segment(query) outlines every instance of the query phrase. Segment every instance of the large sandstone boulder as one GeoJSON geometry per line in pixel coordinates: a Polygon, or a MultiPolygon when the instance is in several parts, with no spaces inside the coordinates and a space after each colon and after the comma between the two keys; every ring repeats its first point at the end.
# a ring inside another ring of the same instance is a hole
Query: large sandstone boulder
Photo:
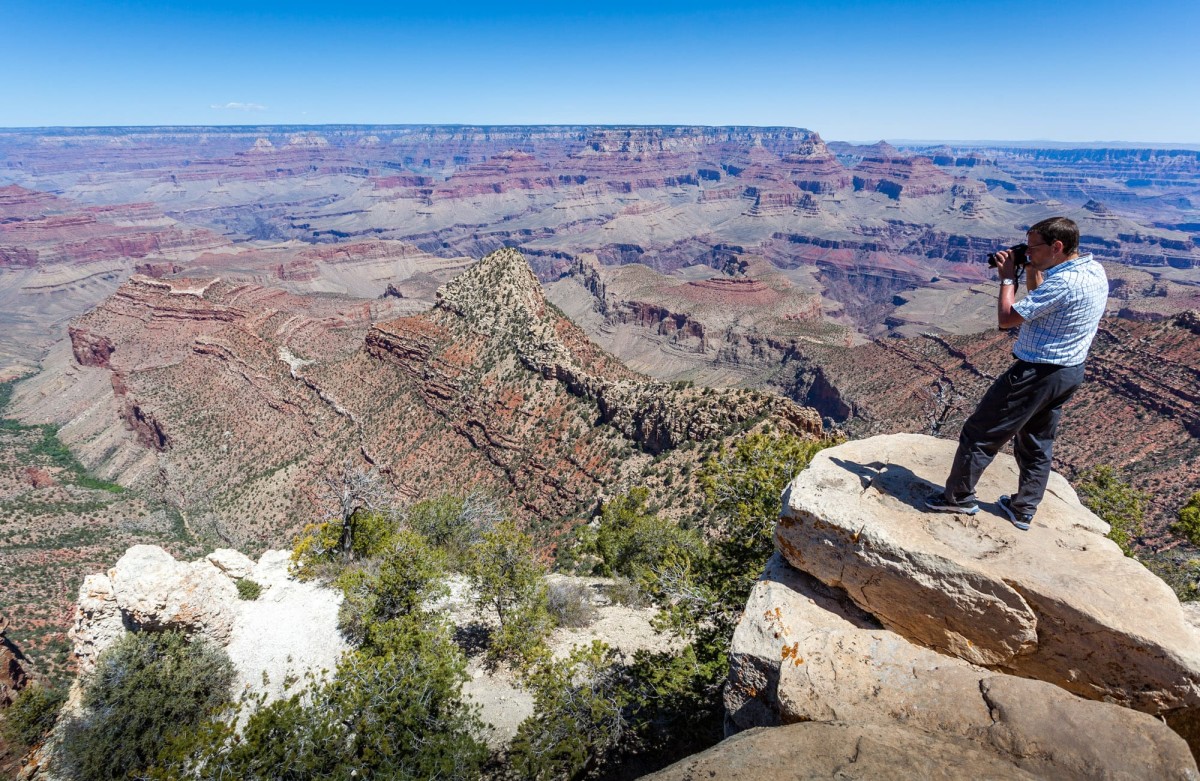
{"type": "Polygon", "coordinates": [[[793,569],[776,553],[753,590],[732,642],[730,680],[725,693],[727,713],[734,729],[802,722],[838,722],[850,725],[902,726],[956,741],[963,740],[1039,777],[1066,779],[1117,778],[1195,779],[1198,773],[1185,741],[1152,716],[1114,705],[1082,699],[1048,683],[991,672],[977,665],[923,648],[874,623],[843,594],[793,569]]]}
{"type": "Polygon", "coordinates": [[[1018,472],[1013,458],[1001,454],[977,487],[983,510],[975,517],[925,512],[921,500],[945,480],[956,443],[915,435],[892,435],[851,442],[821,452],[785,491],[783,514],[775,532],[777,545],[791,565],[838,589],[887,628],[917,644],[990,669],[1046,681],[1088,698],[1113,702],[1186,724],[1200,711],[1200,640],[1169,587],[1105,538],[1108,526],[1082,507],[1066,480],[1054,473],[1031,531],[1016,531],[995,504],[998,495],[1014,491],[1018,472]]]}
{"type": "Polygon", "coordinates": [[[180,563],[160,547],[148,545],[136,545],[129,549],[108,573],[121,613],[134,629],[177,629],[193,634],[204,635],[219,645],[227,644],[233,626],[234,606],[238,598],[236,586],[220,569],[206,560],[180,563]]]}
{"type": "Polygon", "coordinates": [[[890,781],[894,779],[920,779],[924,781],[960,781],[964,779],[987,779],[991,781],[1030,781],[1041,778],[994,754],[984,751],[965,740],[935,735],[902,725],[852,724],[837,722],[801,723],[773,729],[755,729],[734,736],[701,753],[686,758],[664,770],[646,777],[646,781],[698,781],[705,778],[724,781],[826,781],[890,781]]]}

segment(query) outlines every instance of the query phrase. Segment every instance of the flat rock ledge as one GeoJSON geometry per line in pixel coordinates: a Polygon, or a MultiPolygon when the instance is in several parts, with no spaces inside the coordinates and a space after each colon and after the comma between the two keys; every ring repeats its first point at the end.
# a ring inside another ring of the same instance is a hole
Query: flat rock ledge
{"type": "Polygon", "coordinates": [[[922,501],[946,476],[956,443],[915,435],[892,435],[851,442],[823,451],[787,489],[776,537],[778,550],[755,587],[733,638],[730,679],[725,692],[728,731],[738,735],[711,750],[730,752],[725,761],[699,754],[665,772],[690,762],[696,778],[728,761],[717,776],[735,778],[744,770],[779,778],[891,778],[910,763],[920,777],[1200,778],[1185,736],[1193,735],[1200,701],[1200,634],[1169,588],[1104,537],[1109,528],[1081,505],[1068,483],[1056,473],[1030,532],[1014,529],[994,501],[1017,487],[1014,459],[1000,455],[978,487],[982,510],[976,517],[925,512],[922,501]],[[895,747],[894,767],[872,769],[872,752],[895,747]],[[765,764],[776,751],[793,763],[774,772],[765,764]],[[934,759],[954,756],[954,747],[971,746],[971,751],[941,767],[934,759]],[[864,748],[840,765],[839,745],[864,748]],[[786,725],[790,739],[754,729],[786,725]]]}

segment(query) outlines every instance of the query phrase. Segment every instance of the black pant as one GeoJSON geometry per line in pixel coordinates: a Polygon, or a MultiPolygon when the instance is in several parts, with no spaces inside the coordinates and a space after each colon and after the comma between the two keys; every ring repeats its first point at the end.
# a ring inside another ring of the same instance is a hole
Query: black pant
{"type": "Polygon", "coordinates": [[[1019,468],[1019,489],[1010,502],[1015,511],[1032,515],[1043,497],[1051,469],[1053,444],[1062,407],[1084,380],[1084,364],[1068,367],[1049,364],[1031,363],[1018,359],[988,390],[971,416],[964,424],[945,492],[947,498],[960,501],[973,500],[975,487],[981,475],[1004,444],[1015,436],[1014,451],[1019,468]]]}

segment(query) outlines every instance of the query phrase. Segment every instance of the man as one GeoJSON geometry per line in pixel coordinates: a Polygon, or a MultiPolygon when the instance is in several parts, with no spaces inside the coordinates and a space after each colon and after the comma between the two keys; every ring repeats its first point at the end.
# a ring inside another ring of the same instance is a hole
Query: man
{"type": "Polygon", "coordinates": [[[1053,444],[1062,407],[1084,379],[1084,362],[1107,304],[1108,284],[1103,268],[1090,254],[1078,255],[1079,232],[1076,224],[1063,216],[1039,222],[1027,231],[1027,296],[1016,302],[1016,270],[1012,251],[997,252],[1000,285],[997,309],[998,327],[1004,329],[1021,326],[1013,351],[1016,362],[994,382],[963,427],[945,490],[926,498],[925,507],[935,511],[974,514],[979,510],[974,491],[980,476],[1004,444],[1015,437],[1014,452],[1019,468],[1019,488],[1014,496],[999,496],[999,504],[1017,529],[1028,530],[1045,491],[1051,467],[1053,444]]]}

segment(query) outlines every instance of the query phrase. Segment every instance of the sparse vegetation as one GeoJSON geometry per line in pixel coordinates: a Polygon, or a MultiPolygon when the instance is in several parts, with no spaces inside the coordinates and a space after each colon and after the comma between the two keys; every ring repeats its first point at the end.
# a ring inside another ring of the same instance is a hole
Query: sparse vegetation
{"type": "Polygon", "coordinates": [[[592,600],[592,589],[583,584],[571,582],[556,582],[548,585],[547,608],[554,623],[558,626],[575,628],[588,626],[597,618],[598,610],[592,600]]]}
{"type": "Polygon", "coordinates": [[[33,684],[21,690],[0,719],[0,732],[6,742],[24,752],[40,743],[53,727],[57,719],[59,711],[66,698],[65,691],[45,685],[33,684]]]}
{"type": "Polygon", "coordinates": [[[1080,474],[1076,488],[1082,503],[1110,526],[1109,539],[1115,542],[1126,556],[1135,557],[1133,544],[1143,532],[1145,511],[1149,501],[1149,495],[1133,488],[1121,478],[1111,466],[1101,465],[1089,469],[1080,474]]]}

